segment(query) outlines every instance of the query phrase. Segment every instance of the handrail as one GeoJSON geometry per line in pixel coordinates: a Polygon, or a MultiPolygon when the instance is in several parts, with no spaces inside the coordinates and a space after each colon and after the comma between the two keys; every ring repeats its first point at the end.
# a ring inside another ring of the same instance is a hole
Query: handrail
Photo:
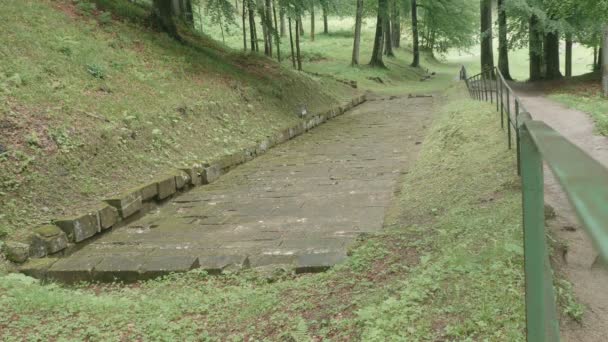
{"type": "Polygon", "coordinates": [[[496,93],[497,111],[501,111],[501,122],[504,128],[505,94],[509,146],[511,142],[511,127],[513,123],[511,109],[512,98],[515,105],[515,129],[518,161],[518,171],[521,175],[524,239],[524,249],[526,285],[526,324],[527,338],[528,342],[547,341],[559,341],[559,326],[557,318],[552,274],[545,234],[543,161],[547,163],[573,206],[584,228],[589,235],[603,260],[608,261],[608,191],[608,170],[596,160],[543,122],[533,120],[518,96],[513,91],[498,68],[490,68],[465,80],[471,97],[475,99],[488,101],[487,93],[490,92],[489,100],[493,102],[493,92],[496,93]],[[487,80],[496,81],[496,89],[488,89],[487,80]]]}

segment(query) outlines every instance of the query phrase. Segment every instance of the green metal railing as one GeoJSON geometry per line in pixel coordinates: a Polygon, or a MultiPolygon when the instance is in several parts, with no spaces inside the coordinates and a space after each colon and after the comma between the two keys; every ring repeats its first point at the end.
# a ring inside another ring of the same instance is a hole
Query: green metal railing
{"type": "MultiPolygon", "coordinates": [[[[533,120],[521,101],[511,88],[497,68],[491,68],[469,78],[463,77],[472,98],[483,101],[495,102],[501,118],[501,127],[507,127],[508,148],[512,149],[513,131],[515,132],[515,144],[517,152],[517,169],[521,177],[522,189],[525,272],[526,332],[528,342],[549,341],[559,341],[559,323],[557,317],[553,279],[545,232],[543,161],[547,164],[567,196],[579,219],[603,260],[608,260],[608,169],[543,122],[533,120]]],[[[460,75],[467,75],[464,66],[460,75]]]]}

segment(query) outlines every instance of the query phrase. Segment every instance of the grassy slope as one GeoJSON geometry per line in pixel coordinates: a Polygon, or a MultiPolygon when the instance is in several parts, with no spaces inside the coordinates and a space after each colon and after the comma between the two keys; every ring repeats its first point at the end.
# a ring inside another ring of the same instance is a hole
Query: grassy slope
{"type": "Polygon", "coordinates": [[[128,287],[117,285],[107,287],[85,286],[77,290],[42,284],[18,274],[0,277],[0,336],[4,341],[19,340],[27,334],[44,339],[55,338],[105,340],[125,339],[164,340],[192,340],[203,337],[209,340],[254,339],[306,341],[315,336],[341,340],[385,341],[390,340],[469,340],[512,341],[523,340],[524,325],[521,218],[518,214],[521,205],[513,154],[507,152],[494,110],[489,106],[468,100],[463,89],[459,87],[449,90],[446,104],[438,108],[438,117],[425,141],[419,161],[402,180],[402,189],[390,216],[387,232],[371,236],[360,243],[346,263],[322,274],[297,276],[281,273],[268,277],[249,271],[236,275],[208,277],[198,271],[128,287]]]}
{"type": "MultiPolygon", "coordinates": [[[[354,19],[350,17],[329,17],[329,34],[322,33],[323,24],[321,16],[317,16],[315,41],[310,41],[310,19],[306,17],[302,18],[305,34],[301,39],[301,44],[303,67],[305,71],[331,75],[342,79],[355,80],[361,89],[371,89],[377,92],[388,94],[400,95],[411,92],[424,92],[437,90],[455,77],[453,65],[448,65],[438,62],[433,58],[423,54],[421,62],[423,68],[413,68],[409,66],[412,60],[412,55],[408,38],[403,36],[402,42],[403,48],[395,49],[395,57],[384,57],[387,69],[372,68],[367,65],[370,59],[373,45],[375,25],[375,18],[366,18],[363,23],[361,40],[360,57],[360,66],[354,68],[350,66],[352,53],[354,19]],[[426,69],[440,73],[435,79],[439,79],[442,84],[438,87],[438,82],[419,82],[421,76],[426,74],[426,69]],[[370,79],[380,77],[384,83],[380,83],[370,79]]],[[[227,45],[240,50],[243,46],[240,22],[237,22],[237,26],[228,32],[224,32],[224,39],[227,45]]],[[[281,48],[283,60],[282,64],[286,67],[291,67],[292,63],[289,54],[289,38],[288,33],[281,41],[281,48]]],[[[220,30],[207,21],[204,21],[205,33],[221,41],[222,37],[220,30]]],[[[257,32],[261,32],[260,26],[257,32]]]]}
{"type": "Polygon", "coordinates": [[[169,168],[187,162],[208,160],[217,155],[241,148],[297,121],[294,111],[304,103],[312,113],[320,111],[353,94],[351,89],[332,81],[297,74],[266,59],[233,51],[205,38],[190,37],[191,46],[180,45],[163,35],[129,24],[114,20],[99,12],[85,13],[77,9],[71,1],[29,0],[20,1],[0,0],[3,11],[0,15],[0,103],[0,144],[7,152],[0,155],[0,238],[7,233],[18,237],[37,224],[96,202],[112,192],[142,183],[169,168]]]}

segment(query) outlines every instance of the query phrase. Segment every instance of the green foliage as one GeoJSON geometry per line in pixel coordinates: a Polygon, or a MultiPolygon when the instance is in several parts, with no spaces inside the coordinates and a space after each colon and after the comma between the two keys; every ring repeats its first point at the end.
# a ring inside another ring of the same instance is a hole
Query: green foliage
{"type": "Polygon", "coordinates": [[[93,63],[86,65],[86,69],[89,74],[95,78],[102,79],[104,79],[106,75],[105,70],[101,65],[93,63]]]}
{"type": "Polygon", "coordinates": [[[419,13],[419,29],[422,46],[430,50],[444,54],[450,49],[466,50],[475,44],[478,30],[479,4],[473,1],[465,0],[458,0],[430,1],[420,0],[419,3],[420,8],[419,13]]]}
{"type": "Polygon", "coordinates": [[[579,323],[581,323],[585,310],[585,306],[578,302],[574,294],[572,284],[564,279],[559,279],[555,281],[555,286],[557,293],[557,298],[561,308],[562,308],[564,314],[579,323]]]}

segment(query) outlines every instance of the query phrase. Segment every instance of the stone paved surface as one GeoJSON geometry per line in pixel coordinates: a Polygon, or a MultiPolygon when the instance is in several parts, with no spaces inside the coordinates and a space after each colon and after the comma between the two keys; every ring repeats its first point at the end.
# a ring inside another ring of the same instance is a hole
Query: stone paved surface
{"type": "Polygon", "coordinates": [[[382,228],[385,210],[389,205],[399,176],[415,159],[429,119],[433,98],[405,98],[376,98],[329,122],[295,139],[274,148],[264,155],[234,169],[212,184],[197,188],[174,199],[156,211],[127,226],[108,233],[66,258],[60,260],[51,267],[49,275],[65,281],[84,280],[140,279],[172,271],[183,271],[198,267],[216,273],[228,268],[253,267],[279,264],[288,265],[301,272],[322,270],[344,259],[348,247],[360,233],[377,231],[382,228]]]}

